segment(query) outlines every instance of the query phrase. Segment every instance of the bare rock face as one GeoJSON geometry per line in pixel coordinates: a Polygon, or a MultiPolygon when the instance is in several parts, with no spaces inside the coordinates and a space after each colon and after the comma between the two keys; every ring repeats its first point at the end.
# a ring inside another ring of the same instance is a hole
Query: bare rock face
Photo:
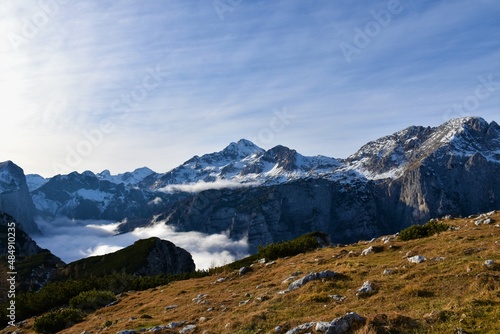
{"type": "Polygon", "coordinates": [[[22,169],[10,161],[0,162],[0,210],[14,217],[14,219],[18,222],[20,227],[26,232],[30,234],[39,234],[40,232],[34,220],[35,212],[36,211],[26,182],[26,178],[22,169]]]}
{"type": "Polygon", "coordinates": [[[162,240],[158,238],[154,238],[154,242],[155,244],[148,256],[144,267],[139,270],[138,274],[150,276],[161,274],[177,274],[195,271],[195,265],[190,253],[167,240],[162,240]]]}
{"type": "Polygon", "coordinates": [[[226,231],[231,238],[238,239],[247,236],[251,252],[255,252],[258,245],[263,245],[279,241],[292,239],[315,230],[327,233],[333,242],[344,242],[367,238],[384,233],[390,229],[390,221],[379,218],[378,201],[374,184],[361,181],[354,181],[350,183],[334,182],[322,179],[310,179],[274,186],[240,189],[209,190],[195,195],[175,205],[173,209],[158,219],[176,227],[180,231],[198,231],[210,234],[226,231]]]}

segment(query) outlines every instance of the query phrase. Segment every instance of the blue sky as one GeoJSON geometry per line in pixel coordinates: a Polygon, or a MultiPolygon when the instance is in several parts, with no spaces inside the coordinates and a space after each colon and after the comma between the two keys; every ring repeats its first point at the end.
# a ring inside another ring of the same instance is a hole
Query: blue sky
{"type": "Polygon", "coordinates": [[[61,172],[110,169],[114,174],[146,166],[163,173],[194,156],[220,150],[233,141],[246,138],[267,149],[279,144],[293,148],[306,155],[326,155],[344,159],[366,142],[413,125],[437,126],[452,117],[475,115],[498,122],[500,113],[500,2],[493,0],[419,1],[299,0],[253,1],[244,0],[90,1],[51,0],[21,1],[7,0],[0,7],[0,161],[12,160],[27,172],[50,176],[61,172]]]}

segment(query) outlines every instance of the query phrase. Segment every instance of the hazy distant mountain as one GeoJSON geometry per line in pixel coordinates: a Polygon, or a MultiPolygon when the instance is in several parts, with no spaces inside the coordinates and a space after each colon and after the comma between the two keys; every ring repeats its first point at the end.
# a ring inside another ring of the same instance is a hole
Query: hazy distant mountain
{"type": "Polygon", "coordinates": [[[137,169],[132,172],[128,172],[116,175],[111,175],[110,170],[105,170],[95,175],[101,180],[106,180],[117,184],[122,183],[129,185],[136,185],[143,181],[146,177],[157,174],[154,171],[146,167],[142,167],[137,169]]]}

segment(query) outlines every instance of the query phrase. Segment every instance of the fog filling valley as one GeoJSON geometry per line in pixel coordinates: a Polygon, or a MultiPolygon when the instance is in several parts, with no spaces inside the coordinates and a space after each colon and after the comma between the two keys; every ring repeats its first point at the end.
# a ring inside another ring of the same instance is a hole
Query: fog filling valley
{"type": "Polygon", "coordinates": [[[121,222],[112,221],[74,220],[64,217],[60,217],[53,220],[46,220],[39,217],[36,221],[43,235],[33,237],[39,246],[47,249],[67,263],[87,257],[111,253],[131,245],[137,240],[156,237],[170,241],[176,245],[190,252],[196,265],[196,269],[200,270],[229,263],[248,255],[248,246],[247,237],[240,240],[231,240],[228,235],[223,233],[209,235],[198,232],[176,232],[174,228],[159,222],[152,226],[134,229],[131,233],[116,234],[116,229],[121,222]]]}

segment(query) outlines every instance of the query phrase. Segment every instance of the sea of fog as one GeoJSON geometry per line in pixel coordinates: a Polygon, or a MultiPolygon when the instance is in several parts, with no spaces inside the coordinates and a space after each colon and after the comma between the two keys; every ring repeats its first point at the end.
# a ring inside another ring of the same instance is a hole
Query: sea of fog
{"type": "Polygon", "coordinates": [[[113,221],[74,220],[63,217],[52,220],[46,220],[38,217],[36,221],[43,235],[34,237],[34,239],[40,247],[47,249],[67,263],[86,257],[110,253],[131,245],[139,239],[145,239],[153,236],[170,241],[191,253],[197,269],[207,269],[211,267],[223,265],[248,255],[248,243],[246,238],[237,241],[230,239],[225,233],[208,235],[198,232],[177,232],[171,227],[160,222],[151,227],[137,228],[131,232],[116,235],[116,229],[120,223],[113,221]]]}

